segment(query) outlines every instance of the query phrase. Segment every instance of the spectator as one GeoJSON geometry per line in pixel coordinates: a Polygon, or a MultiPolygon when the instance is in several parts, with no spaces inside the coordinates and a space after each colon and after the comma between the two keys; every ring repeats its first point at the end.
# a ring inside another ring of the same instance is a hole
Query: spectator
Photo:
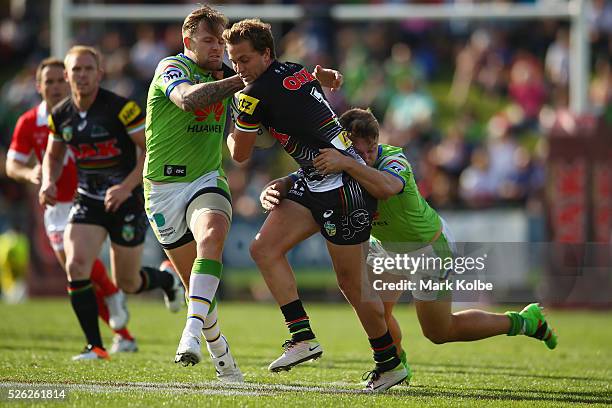
{"type": "Polygon", "coordinates": [[[511,67],[510,75],[509,94],[514,103],[521,109],[522,119],[520,125],[530,127],[536,123],[541,108],[546,100],[546,90],[538,61],[530,54],[526,53],[520,53],[511,67]]]}
{"type": "Polygon", "coordinates": [[[431,96],[416,84],[414,79],[406,75],[396,78],[397,94],[392,97],[384,119],[384,125],[391,137],[390,144],[401,146],[406,146],[411,140],[415,140],[426,133],[431,129],[433,116],[435,111],[435,105],[431,96]]]}
{"type": "Polygon", "coordinates": [[[495,182],[490,169],[490,161],[488,152],[485,148],[479,147],[472,153],[470,165],[461,174],[459,187],[460,191],[460,196],[469,207],[478,208],[485,207],[491,205],[497,197],[497,185],[495,182]]]}
{"type": "Polygon", "coordinates": [[[568,85],[569,77],[569,31],[565,28],[560,28],[557,32],[556,39],[548,48],[545,59],[545,69],[549,79],[555,87],[565,87],[568,85]]]}
{"type": "Polygon", "coordinates": [[[169,52],[162,41],[157,41],[153,27],[149,25],[140,25],[137,30],[137,41],[132,47],[130,53],[130,61],[136,75],[143,81],[147,83],[151,80],[158,62],[169,54],[169,52]]]}

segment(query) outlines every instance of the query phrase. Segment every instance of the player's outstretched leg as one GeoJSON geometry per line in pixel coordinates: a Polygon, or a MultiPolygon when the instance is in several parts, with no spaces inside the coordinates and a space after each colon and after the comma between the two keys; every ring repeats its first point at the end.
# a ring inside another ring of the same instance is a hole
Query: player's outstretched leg
{"type": "Polygon", "coordinates": [[[542,311],[544,309],[537,303],[532,303],[524,308],[521,312],[505,312],[511,321],[511,328],[508,334],[511,336],[521,334],[543,341],[550,350],[554,349],[557,345],[557,335],[547,321],[542,311]]]}
{"type": "Polygon", "coordinates": [[[230,351],[230,347],[226,338],[221,332],[220,327],[218,322],[217,305],[216,299],[214,299],[209,312],[205,320],[202,333],[206,340],[207,349],[215,367],[217,378],[223,382],[243,382],[244,378],[242,373],[232,355],[230,351]]]}
{"type": "Polygon", "coordinates": [[[269,365],[269,370],[273,372],[288,371],[293,367],[297,365],[311,360],[315,360],[322,356],[323,350],[316,338],[310,326],[309,319],[299,299],[280,307],[291,335],[291,339],[285,341],[283,345],[284,350],[283,354],[269,365]]]}

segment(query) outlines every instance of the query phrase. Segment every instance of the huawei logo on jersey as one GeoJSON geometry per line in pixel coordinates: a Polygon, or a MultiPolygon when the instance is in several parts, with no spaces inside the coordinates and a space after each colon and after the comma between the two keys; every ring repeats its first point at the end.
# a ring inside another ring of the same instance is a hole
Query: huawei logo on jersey
{"type": "Polygon", "coordinates": [[[291,76],[286,77],[283,81],[283,86],[287,89],[293,91],[300,89],[303,85],[316,80],[316,79],[305,67],[303,69],[291,76]]]}
{"type": "Polygon", "coordinates": [[[208,106],[202,109],[195,109],[194,113],[196,117],[195,120],[199,122],[207,120],[207,119],[211,113],[214,113],[215,120],[218,122],[224,114],[224,106],[222,102],[219,102],[208,106]]]}

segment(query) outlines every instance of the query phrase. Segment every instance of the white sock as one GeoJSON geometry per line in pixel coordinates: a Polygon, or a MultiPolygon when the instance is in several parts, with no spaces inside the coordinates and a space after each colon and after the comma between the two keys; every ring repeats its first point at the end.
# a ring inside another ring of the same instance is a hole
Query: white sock
{"type": "Polygon", "coordinates": [[[226,353],[226,342],[224,338],[221,334],[220,326],[218,321],[217,308],[216,306],[212,311],[210,311],[205,321],[204,327],[202,331],[207,343],[207,350],[215,357],[219,357],[226,353]]]}
{"type": "MultiPolygon", "coordinates": [[[[200,337],[213,299],[219,284],[219,279],[216,275],[208,274],[200,268],[196,273],[193,269],[190,278],[190,284],[187,322],[185,330],[191,333],[193,336],[200,337]]],[[[200,261],[198,258],[194,263],[194,269],[196,269],[196,262],[200,261]]]]}

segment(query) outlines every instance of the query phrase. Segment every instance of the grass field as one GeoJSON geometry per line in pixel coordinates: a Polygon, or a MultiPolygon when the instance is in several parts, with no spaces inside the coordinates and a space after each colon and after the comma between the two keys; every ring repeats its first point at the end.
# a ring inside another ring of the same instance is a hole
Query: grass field
{"type": "MultiPolygon", "coordinates": [[[[183,316],[170,315],[160,303],[131,297],[130,304],[132,317],[130,328],[137,337],[140,349],[139,353],[118,355],[108,362],[71,362],[69,358],[83,347],[83,340],[67,299],[38,300],[15,306],[0,305],[0,406],[32,406],[32,402],[6,403],[7,389],[25,384],[68,387],[68,400],[53,404],[84,407],[171,406],[349,406],[483,406],[574,406],[578,404],[612,405],[612,313],[548,311],[549,318],[559,334],[560,342],[556,351],[549,351],[540,342],[524,337],[510,338],[503,336],[475,343],[436,345],[430,343],[422,336],[412,306],[401,306],[398,311],[414,376],[410,386],[399,386],[382,395],[366,395],[360,392],[362,372],[371,369],[370,352],[365,338],[351,309],[343,304],[306,304],[313,326],[325,351],[322,359],[280,374],[270,374],[266,367],[282,350],[280,346],[287,335],[279,310],[270,304],[238,303],[221,304],[220,314],[223,330],[230,340],[234,355],[246,376],[247,384],[224,387],[215,380],[212,364],[207,360],[197,366],[184,368],[172,362],[183,324],[183,316]]],[[[105,326],[102,333],[109,346],[111,332],[105,326]]]]}

